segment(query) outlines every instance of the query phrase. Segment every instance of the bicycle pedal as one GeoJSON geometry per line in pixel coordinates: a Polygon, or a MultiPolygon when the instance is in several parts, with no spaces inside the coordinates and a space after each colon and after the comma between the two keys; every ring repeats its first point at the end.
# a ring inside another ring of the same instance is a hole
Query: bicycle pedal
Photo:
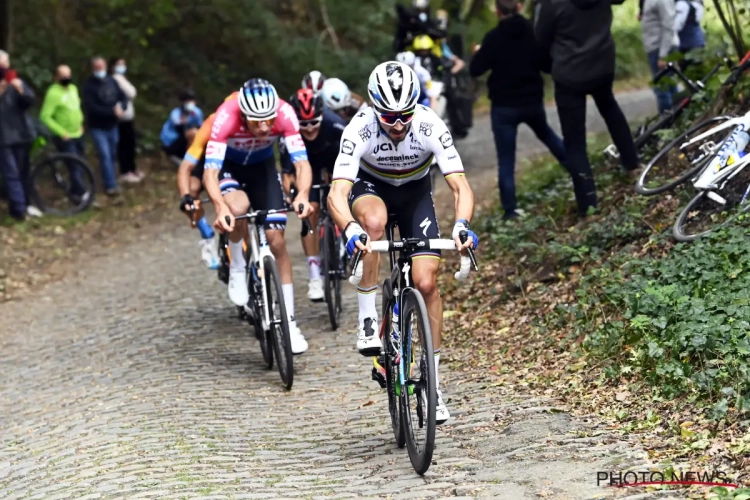
{"type": "Polygon", "coordinates": [[[609,156],[614,159],[618,159],[620,155],[615,145],[613,144],[612,144],[606,147],[603,151],[604,154],[609,156]]]}
{"type": "Polygon", "coordinates": [[[377,381],[381,388],[386,388],[386,380],[383,374],[375,367],[373,367],[372,370],[372,380],[377,381]]]}

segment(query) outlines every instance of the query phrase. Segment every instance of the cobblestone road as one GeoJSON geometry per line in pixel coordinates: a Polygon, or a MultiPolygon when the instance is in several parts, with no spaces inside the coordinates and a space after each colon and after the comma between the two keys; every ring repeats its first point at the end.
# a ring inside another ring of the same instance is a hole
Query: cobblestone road
{"type": "MultiPolygon", "coordinates": [[[[556,409],[556,403],[457,380],[444,368],[440,374],[454,419],[439,429],[434,464],[423,479],[412,472],[406,451],[395,448],[388,420],[385,395],[370,378],[370,363],[356,352],[351,322],[338,332],[329,332],[324,307],[307,303],[304,286],[297,286],[298,319],[311,343],[308,353],[295,359],[296,380],[292,392],[282,390],[277,371],[264,371],[257,343],[246,324],[237,321],[217,277],[199,264],[194,234],[186,230],[182,218],[175,218],[179,225],[165,227],[113,255],[82,261],[82,272],[41,290],[36,298],[0,305],[0,498],[77,499],[112,498],[339,498],[354,497],[431,498],[450,497],[583,499],[610,497],[617,492],[596,486],[596,471],[643,464],[643,455],[635,444],[607,434],[593,421],[574,419],[556,409]]],[[[293,225],[287,238],[294,257],[296,283],[305,284],[306,271],[293,225]]],[[[346,287],[346,311],[354,318],[356,294],[346,287]]]]}

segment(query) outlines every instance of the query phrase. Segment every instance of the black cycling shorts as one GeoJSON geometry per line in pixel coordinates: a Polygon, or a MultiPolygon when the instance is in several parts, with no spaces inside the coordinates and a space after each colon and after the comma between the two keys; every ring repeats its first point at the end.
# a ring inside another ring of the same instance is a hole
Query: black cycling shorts
{"type": "MultiPolygon", "coordinates": [[[[440,232],[432,198],[430,177],[426,176],[421,179],[409,182],[397,187],[384,182],[360,171],[359,177],[353,185],[349,198],[349,206],[353,209],[357,200],[369,196],[379,197],[385,204],[389,217],[389,221],[395,221],[398,227],[401,238],[415,237],[429,239],[440,239],[440,232]]],[[[428,250],[412,253],[412,257],[423,256],[441,256],[440,250],[428,250]]]]}
{"type": "MultiPolygon", "coordinates": [[[[242,189],[247,195],[252,210],[274,210],[286,208],[279,172],[277,171],[274,157],[272,156],[267,159],[253,165],[241,165],[225,160],[219,176],[219,182],[222,195],[242,189]]],[[[266,230],[285,230],[287,215],[282,213],[256,219],[256,224],[262,224],[266,230]]]]}

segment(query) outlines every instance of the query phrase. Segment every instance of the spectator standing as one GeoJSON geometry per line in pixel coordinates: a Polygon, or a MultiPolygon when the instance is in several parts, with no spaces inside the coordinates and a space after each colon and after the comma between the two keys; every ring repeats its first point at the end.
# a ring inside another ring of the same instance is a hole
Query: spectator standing
{"type": "Polygon", "coordinates": [[[179,164],[187,151],[203,121],[203,112],[196,104],[196,97],[194,93],[191,89],[187,89],[180,93],[179,98],[181,105],[173,109],[168,119],[163,125],[160,136],[164,152],[169,156],[177,159],[177,163],[179,164]]]}
{"type": "MultiPolygon", "coordinates": [[[[76,85],[72,83],[70,66],[60,65],[56,70],[54,83],[48,89],[43,102],[39,118],[54,136],[54,142],[59,152],[84,156],[85,152],[83,118],[83,114],[79,92],[76,85]]],[[[81,179],[81,173],[76,170],[72,172],[73,192],[80,195],[84,194],[86,190],[81,179]]],[[[76,168],[75,164],[70,167],[76,168]]]]}
{"type": "Polygon", "coordinates": [[[141,171],[136,170],[136,136],[134,126],[134,100],[137,95],[137,90],[126,78],[127,67],[125,59],[117,57],[110,60],[111,74],[128,100],[127,106],[119,118],[118,129],[119,138],[117,152],[120,171],[120,181],[127,183],[140,183],[146,175],[141,171]]]}
{"type": "Polygon", "coordinates": [[[495,0],[496,13],[499,20],[497,26],[487,33],[470,62],[469,71],[472,77],[478,77],[490,70],[488,82],[489,97],[492,103],[491,121],[498,161],[498,181],[501,201],[504,211],[504,220],[518,217],[516,210],[515,172],[516,143],[518,126],[525,122],[562,165],[567,164],[563,142],[548,125],[544,105],[544,86],[541,74],[546,59],[535,37],[531,23],[519,13],[521,5],[517,0],[495,0]]]}
{"type": "MultiPolygon", "coordinates": [[[[684,55],[692,50],[705,47],[705,35],[700,23],[702,21],[704,13],[704,8],[702,0],[677,0],[675,3],[675,31],[677,32],[679,40],[679,51],[684,55]]],[[[682,62],[683,69],[686,66],[684,58],[682,62]]]]}
{"type": "Polygon", "coordinates": [[[118,119],[122,116],[127,105],[127,98],[115,80],[107,74],[107,62],[101,57],[93,57],[92,62],[92,75],[87,80],[83,89],[83,106],[86,120],[86,124],[93,141],[99,157],[101,171],[105,192],[109,196],[116,196],[118,192],[114,164],[119,136],[118,119]]]}
{"type": "MultiPolygon", "coordinates": [[[[670,53],[676,50],[679,43],[679,39],[675,30],[676,21],[675,0],[644,0],[642,11],[641,23],[643,44],[646,51],[651,72],[653,76],[666,66],[666,59],[670,53]]],[[[671,85],[665,88],[659,86],[653,87],[656,96],[659,112],[663,112],[672,106],[673,97],[677,90],[675,86],[671,85]]]]}
{"type": "Polygon", "coordinates": [[[555,88],[555,96],[567,159],[567,166],[573,177],[574,187],[580,216],[585,217],[590,209],[597,207],[596,188],[586,149],[586,96],[591,95],[606,124],[624,167],[633,176],[637,175],[638,160],[629,125],[614,96],[613,89],[615,66],[615,45],[610,31],[612,22],[611,3],[622,3],[622,0],[537,0],[534,29],[537,40],[552,59],[551,72],[555,88]]]}
{"type": "Polygon", "coordinates": [[[30,148],[36,136],[36,131],[30,116],[27,111],[34,103],[35,95],[32,89],[24,82],[16,76],[15,71],[10,69],[10,59],[7,53],[0,50],[0,170],[6,182],[9,205],[9,213],[15,220],[24,220],[26,216],[40,216],[41,212],[35,207],[29,206],[25,189],[25,181],[29,159],[30,148]]]}

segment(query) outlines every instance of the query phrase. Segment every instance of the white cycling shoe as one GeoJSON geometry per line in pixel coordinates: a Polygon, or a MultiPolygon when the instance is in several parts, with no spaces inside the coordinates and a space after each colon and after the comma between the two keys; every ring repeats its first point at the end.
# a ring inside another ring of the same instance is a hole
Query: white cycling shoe
{"type": "Polygon", "coordinates": [[[320,278],[316,279],[310,279],[308,286],[308,291],[307,293],[308,299],[314,302],[319,302],[324,300],[323,280],[320,278]]]}
{"type": "Polygon", "coordinates": [[[308,350],[308,344],[305,338],[302,334],[300,329],[294,324],[291,321],[289,326],[290,334],[291,350],[294,355],[302,354],[308,350]]]}
{"type": "Polygon", "coordinates": [[[202,239],[199,244],[201,248],[201,257],[204,264],[210,269],[214,270],[218,269],[220,261],[218,253],[217,243],[215,237],[208,239],[202,239]]]}
{"type": "Polygon", "coordinates": [[[230,268],[228,283],[228,292],[230,300],[237,306],[245,306],[249,300],[249,293],[247,289],[245,270],[231,270],[230,268]]]}
{"type": "Polygon", "coordinates": [[[439,388],[437,391],[436,417],[436,424],[439,425],[444,423],[451,418],[448,410],[443,400],[442,394],[439,388]]]}
{"type": "Polygon", "coordinates": [[[359,325],[358,329],[357,348],[360,354],[367,357],[376,356],[380,354],[382,347],[382,342],[379,336],[379,333],[377,321],[371,318],[366,318],[364,323],[359,325]]]}

